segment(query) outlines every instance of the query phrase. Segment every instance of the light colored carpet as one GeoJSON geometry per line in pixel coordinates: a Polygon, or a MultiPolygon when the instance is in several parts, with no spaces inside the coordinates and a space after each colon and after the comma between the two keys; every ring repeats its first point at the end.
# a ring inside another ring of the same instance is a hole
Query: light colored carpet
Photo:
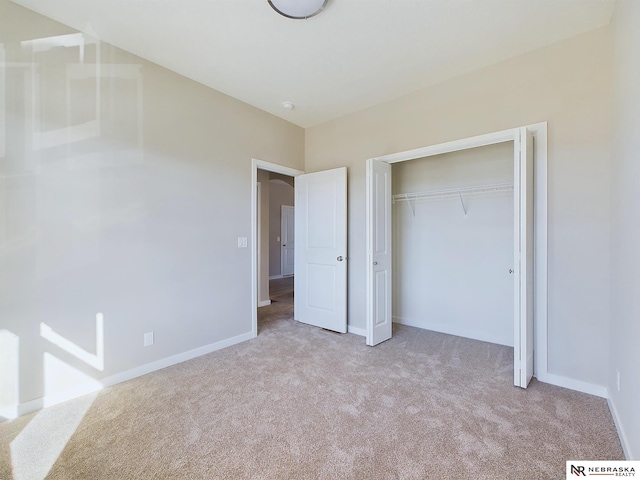
{"type": "MultiPolygon", "coordinates": [[[[283,293],[271,306],[262,308],[258,338],[106,389],[81,407],[87,411],[53,463],[48,479],[244,479],[432,479],[480,478],[495,479],[563,478],[566,459],[623,459],[623,453],[606,403],[603,399],[536,382],[525,391],[512,386],[512,348],[397,325],[393,339],[374,348],[364,346],[364,338],[349,334],[341,335],[297,323],[291,319],[291,293],[283,293]]],[[[10,442],[16,443],[40,413],[0,424],[0,479],[11,479],[11,463],[26,462],[11,452],[10,442]]],[[[48,432],[39,432],[46,443],[48,432]]]]}

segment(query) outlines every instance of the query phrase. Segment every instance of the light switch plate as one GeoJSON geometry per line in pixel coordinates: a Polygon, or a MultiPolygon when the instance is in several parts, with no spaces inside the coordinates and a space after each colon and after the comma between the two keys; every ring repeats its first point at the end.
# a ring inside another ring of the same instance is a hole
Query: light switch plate
{"type": "Polygon", "coordinates": [[[238,248],[246,248],[247,246],[247,237],[238,237],[238,248]]]}

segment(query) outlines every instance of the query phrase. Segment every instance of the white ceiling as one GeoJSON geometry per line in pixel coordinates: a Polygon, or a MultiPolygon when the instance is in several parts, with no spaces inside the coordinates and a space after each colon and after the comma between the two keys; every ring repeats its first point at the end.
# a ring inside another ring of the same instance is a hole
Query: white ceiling
{"type": "Polygon", "coordinates": [[[263,0],[13,0],[20,4],[79,30],[96,35],[103,40],[303,127],[309,127],[415,91],[430,85],[609,24],[616,0],[330,0],[324,11],[309,20],[291,20],[279,15],[263,0]],[[291,112],[281,108],[284,101],[293,102],[296,107],[291,112]]]}

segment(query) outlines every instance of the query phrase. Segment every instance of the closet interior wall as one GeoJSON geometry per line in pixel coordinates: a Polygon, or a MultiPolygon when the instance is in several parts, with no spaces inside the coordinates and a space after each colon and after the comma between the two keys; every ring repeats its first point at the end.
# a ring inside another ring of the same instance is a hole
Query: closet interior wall
{"type": "Polygon", "coordinates": [[[514,276],[508,271],[514,267],[514,203],[512,186],[514,173],[514,142],[497,144],[392,164],[393,187],[393,322],[509,346],[514,346],[514,276]],[[464,193],[468,188],[500,184],[498,191],[472,194],[464,193]],[[402,198],[402,194],[419,193],[418,199],[402,198]],[[430,192],[447,192],[443,196],[430,197],[430,192]],[[451,191],[461,189],[460,195],[451,191]]]}

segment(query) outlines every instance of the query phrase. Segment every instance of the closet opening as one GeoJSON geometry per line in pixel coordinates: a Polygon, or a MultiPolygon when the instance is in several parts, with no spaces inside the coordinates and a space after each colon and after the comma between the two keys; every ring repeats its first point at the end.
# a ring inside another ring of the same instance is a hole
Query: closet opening
{"type": "Polygon", "coordinates": [[[543,382],[548,378],[547,363],[547,124],[545,122],[368,159],[366,175],[366,343],[372,347],[392,337],[392,321],[508,345],[508,328],[504,320],[509,302],[502,287],[510,276],[512,288],[512,322],[514,357],[514,385],[525,388],[534,374],[543,382]],[[507,259],[508,251],[502,257],[497,250],[486,250],[491,245],[508,245],[506,216],[497,214],[510,208],[500,200],[512,191],[511,268],[507,259]],[[500,149],[511,150],[512,182],[507,180],[508,168],[500,160],[500,149]],[[500,305],[500,310],[489,311],[485,296],[500,305]],[[464,157],[479,152],[478,163],[466,162],[464,157]],[[476,319],[460,320],[461,316],[473,311],[476,319]],[[450,217],[454,203],[461,218],[450,217]],[[392,165],[400,178],[392,180],[392,165]],[[478,324],[477,318],[490,319],[488,323],[478,324]],[[423,212],[430,210],[433,215],[423,218],[423,212]],[[423,285],[439,293],[425,292],[423,285]],[[467,229],[476,222],[479,230],[467,229]],[[422,172],[429,164],[432,173],[422,172]],[[410,232],[399,237],[398,230],[410,232]],[[400,162],[408,164],[398,171],[400,162]],[[484,283],[492,283],[486,291],[484,283]],[[435,237],[436,229],[443,234],[435,237]],[[490,209],[479,208],[492,204],[490,209]]]}
{"type": "Polygon", "coordinates": [[[392,308],[393,322],[439,332],[514,347],[514,264],[514,183],[513,141],[396,163],[392,165],[392,217],[393,281],[392,308]]]}

